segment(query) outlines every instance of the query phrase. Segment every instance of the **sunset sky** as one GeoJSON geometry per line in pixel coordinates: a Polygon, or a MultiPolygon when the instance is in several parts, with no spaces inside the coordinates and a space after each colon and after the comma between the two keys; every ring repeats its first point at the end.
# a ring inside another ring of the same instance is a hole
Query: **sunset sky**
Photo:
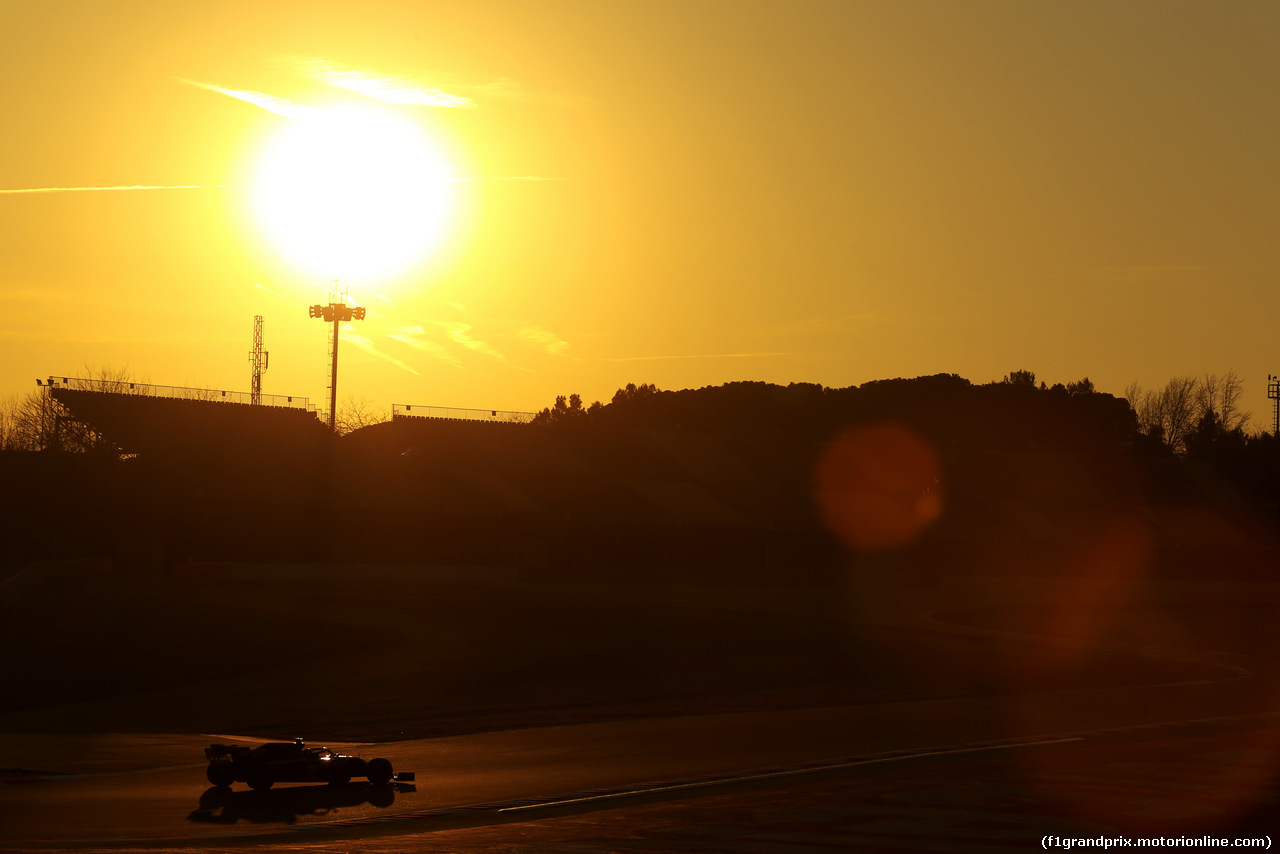
{"type": "Polygon", "coordinates": [[[248,391],[253,315],[263,314],[270,365],[263,391],[326,401],[326,326],[306,314],[336,276],[369,317],[344,331],[339,397],[360,396],[387,410],[395,403],[535,411],[570,391],[606,400],[627,381],[676,389],[743,380],[841,385],[951,371],[982,383],[1026,367],[1051,384],[1089,376],[1102,391],[1233,369],[1243,378],[1254,426],[1271,426],[1266,375],[1280,372],[1280,4],[1248,2],[911,2],[706,2],[262,2],[16,1],[0,5],[0,296],[0,395],[27,393],[37,377],[125,367],[139,381],[248,391]],[[387,196],[341,190],[368,174],[391,186],[387,196]]]}

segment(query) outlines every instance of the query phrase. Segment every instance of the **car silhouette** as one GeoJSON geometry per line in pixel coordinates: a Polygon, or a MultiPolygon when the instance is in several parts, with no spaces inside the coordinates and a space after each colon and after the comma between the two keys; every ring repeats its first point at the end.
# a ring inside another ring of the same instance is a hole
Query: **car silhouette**
{"type": "Polygon", "coordinates": [[[209,782],[216,786],[229,786],[236,782],[244,782],[257,791],[267,789],[277,782],[346,784],[354,777],[364,777],[373,785],[384,785],[393,780],[406,783],[414,778],[412,772],[395,774],[391,762],[383,757],[368,760],[331,751],[324,747],[307,747],[301,737],[292,742],[268,742],[253,748],[237,745],[213,744],[204,750],[209,762],[206,774],[209,782]]]}

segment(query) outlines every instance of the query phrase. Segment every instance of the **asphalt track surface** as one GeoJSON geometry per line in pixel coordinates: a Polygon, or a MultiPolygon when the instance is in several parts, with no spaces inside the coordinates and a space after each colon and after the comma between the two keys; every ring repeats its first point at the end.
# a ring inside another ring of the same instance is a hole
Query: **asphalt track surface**
{"type": "MultiPolygon", "coordinates": [[[[188,847],[269,842],[295,844],[383,834],[400,835],[535,820],[552,813],[627,809],[633,800],[673,800],[741,787],[855,775],[879,765],[937,769],[944,776],[999,755],[1058,756],[1075,749],[1159,739],[1169,742],[1210,730],[1258,729],[1279,720],[1250,697],[1253,682],[1224,669],[1225,680],[1021,697],[894,703],[869,706],[726,714],[517,730],[377,745],[329,745],[347,752],[391,757],[398,769],[417,772],[416,787],[375,787],[358,782],[345,786],[278,786],[267,792],[211,789],[205,780],[200,748],[221,736],[8,736],[4,753],[9,762],[38,769],[42,757],[87,757],[62,763],[72,774],[10,779],[0,790],[0,845],[7,849],[188,847]],[[1174,719],[1152,721],[1148,709],[1181,711],[1174,719]]],[[[1269,735],[1250,749],[1269,752],[1274,746],[1269,735]]]]}
{"type": "MultiPolygon", "coordinates": [[[[1265,832],[1274,812],[1280,734],[1273,675],[1259,656],[1191,648],[1136,646],[1126,652],[1185,664],[1185,677],[1149,684],[816,708],[721,713],[519,729],[370,745],[328,743],[334,750],[392,759],[397,769],[417,772],[415,787],[278,786],[267,792],[211,789],[205,779],[201,748],[234,734],[126,735],[0,734],[0,767],[10,769],[0,790],[0,850],[202,849],[266,845],[313,850],[698,850],[702,851],[845,850],[1026,850],[1050,832],[1157,834],[1204,830],[1265,832]],[[1011,802],[1000,820],[946,826],[959,814],[981,818],[1002,796],[1011,802]],[[1131,781],[1120,801],[1140,806],[1119,812],[1105,786],[1128,773],[1131,781]],[[1182,788],[1154,806],[1140,800],[1173,779],[1182,788]],[[852,829],[873,807],[881,820],[875,832],[852,829]],[[761,823],[774,825],[760,844],[741,841],[761,832],[761,823]],[[973,786],[974,780],[1000,780],[998,791],[973,786]]],[[[1004,629],[950,624],[949,632],[989,636],[995,643],[1022,644],[1027,637],[1004,629]]],[[[893,615],[900,625],[937,628],[936,609],[910,606],[893,615]]]]}

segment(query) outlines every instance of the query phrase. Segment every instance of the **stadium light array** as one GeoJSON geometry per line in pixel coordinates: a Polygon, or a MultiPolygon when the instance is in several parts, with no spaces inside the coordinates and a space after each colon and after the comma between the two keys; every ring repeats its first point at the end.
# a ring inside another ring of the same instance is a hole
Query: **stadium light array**
{"type": "Polygon", "coordinates": [[[339,302],[335,283],[335,287],[328,305],[314,304],[309,307],[309,317],[321,319],[333,324],[332,335],[329,425],[331,430],[336,432],[336,410],[339,328],[340,323],[356,320],[364,320],[366,316],[366,308],[362,306],[348,306],[345,301],[339,302]]]}

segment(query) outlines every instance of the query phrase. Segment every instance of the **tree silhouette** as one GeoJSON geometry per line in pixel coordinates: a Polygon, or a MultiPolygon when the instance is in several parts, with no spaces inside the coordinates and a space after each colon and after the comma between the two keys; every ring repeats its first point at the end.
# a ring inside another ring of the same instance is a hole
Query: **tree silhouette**
{"type": "Polygon", "coordinates": [[[1207,374],[1202,377],[1197,388],[1197,403],[1201,416],[1212,413],[1221,429],[1228,432],[1244,428],[1251,417],[1251,413],[1239,411],[1239,403],[1243,393],[1243,383],[1232,369],[1223,377],[1207,374]]]}
{"type": "Polygon", "coordinates": [[[1073,396],[1079,396],[1097,393],[1094,385],[1088,377],[1085,377],[1077,382],[1067,383],[1065,387],[1066,392],[1073,396]]]}
{"type": "Polygon", "coordinates": [[[1228,433],[1238,430],[1242,432],[1250,417],[1250,413],[1240,411],[1239,402],[1243,394],[1243,384],[1233,370],[1223,377],[1207,373],[1201,378],[1186,376],[1172,378],[1161,389],[1144,389],[1135,381],[1126,389],[1125,396],[1136,414],[1139,430],[1148,437],[1159,441],[1176,454],[1188,452],[1188,442],[1193,433],[1198,433],[1198,442],[1218,431],[1228,433]]]}
{"type": "Polygon", "coordinates": [[[611,400],[611,404],[619,404],[641,399],[660,392],[658,387],[653,383],[637,385],[633,383],[628,383],[625,387],[617,390],[611,400]]]}
{"type": "MultiPolygon", "coordinates": [[[[78,420],[54,398],[51,386],[41,386],[20,399],[6,401],[6,410],[0,417],[5,432],[0,437],[6,449],[31,451],[84,452],[95,450],[114,450],[114,446],[90,426],[78,420]]],[[[89,391],[130,394],[145,393],[130,376],[127,368],[87,369],[78,388],[89,391]]]]}
{"type": "Polygon", "coordinates": [[[361,397],[357,399],[352,395],[347,395],[339,409],[336,421],[338,435],[345,435],[364,427],[383,422],[388,420],[384,415],[376,410],[367,398],[361,397]]]}
{"type": "Polygon", "coordinates": [[[1036,384],[1036,375],[1034,371],[1024,370],[1016,370],[1006,375],[1003,381],[1004,384],[1016,387],[1025,388],[1035,388],[1036,384]]]}
{"type": "Polygon", "coordinates": [[[557,396],[554,406],[549,408],[545,408],[534,416],[531,423],[540,425],[561,424],[578,421],[587,416],[588,412],[595,413],[603,405],[598,402],[593,403],[590,409],[584,408],[581,396],[576,392],[567,397],[563,395],[557,396]]]}

